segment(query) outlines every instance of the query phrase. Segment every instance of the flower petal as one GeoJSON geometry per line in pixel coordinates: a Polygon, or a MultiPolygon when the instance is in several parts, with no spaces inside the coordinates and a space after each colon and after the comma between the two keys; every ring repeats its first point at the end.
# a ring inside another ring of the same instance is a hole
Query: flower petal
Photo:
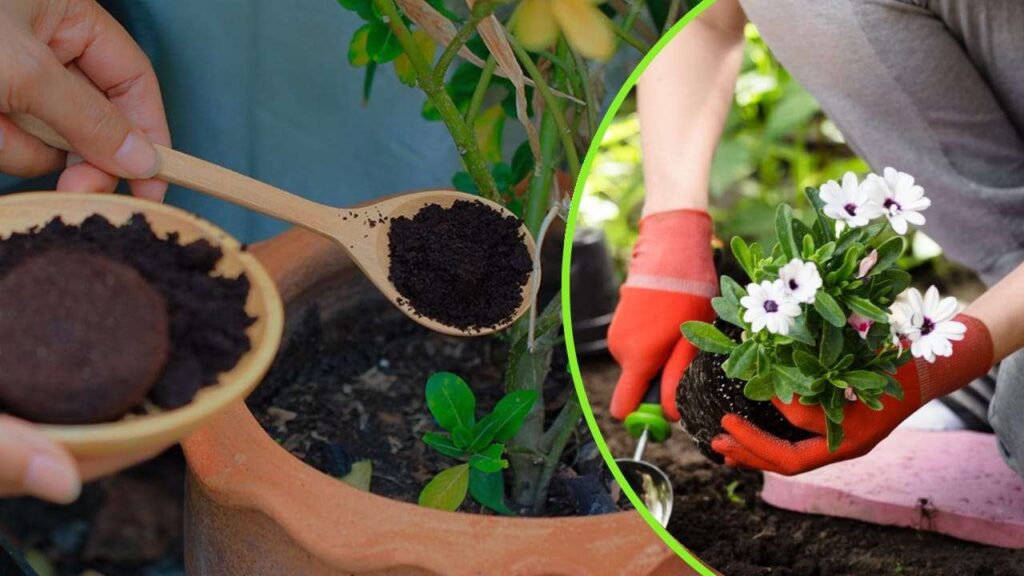
{"type": "Polygon", "coordinates": [[[605,61],[611,57],[615,50],[615,38],[610,23],[607,18],[597,7],[587,0],[550,0],[551,9],[569,44],[584,57],[605,61]]]}
{"type": "Polygon", "coordinates": [[[511,19],[513,32],[526,49],[535,51],[549,48],[556,42],[558,35],[558,27],[551,6],[551,0],[523,0],[511,19]]]}

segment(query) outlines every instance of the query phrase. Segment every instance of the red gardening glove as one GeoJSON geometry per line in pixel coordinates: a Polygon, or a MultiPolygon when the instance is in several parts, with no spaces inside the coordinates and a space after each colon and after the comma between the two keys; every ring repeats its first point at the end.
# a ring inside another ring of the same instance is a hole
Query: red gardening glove
{"type": "Polygon", "coordinates": [[[788,475],[799,474],[828,464],[861,456],[867,453],[886,437],[905,419],[930,400],[956,390],[988,372],[993,362],[993,344],[987,327],[978,319],[960,313],[955,319],[967,327],[963,340],[954,343],[952,357],[939,357],[934,364],[919,360],[908,362],[898,369],[895,378],[901,383],[904,393],[903,401],[885,395],[882,400],[883,410],[875,412],[859,401],[846,406],[843,425],[845,439],[833,454],[828,451],[825,435],[825,418],[821,407],[801,405],[795,398],[787,405],[774,398],[773,403],[792,425],[815,433],[815,437],[797,442],[789,442],[767,433],[735,414],[726,414],[721,423],[727,434],[721,434],[712,441],[712,449],[724,456],[726,464],[733,467],[753,468],[788,475]]]}
{"type": "Polygon", "coordinates": [[[608,333],[609,351],[622,368],[622,374],[615,388],[610,409],[612,417],[622,419],[638,407],[653,377],[662,369],[661,402],[665,416],[672,421],[680,419],[674,398],[678,383],[697,351],[681,334],[681,324],[693,320],[712,321],[715,316],[709,300],[717,294],[718,286],[711,247],[712,227],[710,218],[705,211],[683,209],[654,214],[642,220],[627,279],[620,292],[620,300],[608,333]]]}

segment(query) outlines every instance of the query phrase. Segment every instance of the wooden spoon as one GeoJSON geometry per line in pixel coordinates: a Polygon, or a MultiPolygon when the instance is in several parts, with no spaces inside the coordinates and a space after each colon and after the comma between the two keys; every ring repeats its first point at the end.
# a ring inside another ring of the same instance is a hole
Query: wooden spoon
{"type": "MultiPolygon", "coordinates": [[[[423,191],[392,196],[379,201],[348,209],[333,207],[314,202],[212,163],[160,145],[155,145],[159,160],[159,169],[155,177],[166,182],[195,190],[295,224],[332,239],[344,248],[363,272],[391,302],[413,320],[432,330],[452,335],[483,335],[505,328],[525,313],[530,304],[529,292],[533,281],[532,275],[522,287],[520,305],[511,317],[500,325],[475,329],[462,329],[447,325],[419,314],[397,290],[389,278],[390,254],[388,236],[391,220],[399,216],[411,217],[428,205],[435,204],[448,208],[457,200],[478,201],[505,215],[513,214],[500,204],[472,195],[450,190],[423,191]]],[[[53,147],[71,152],[70,144],[47,125],[34,117],[22,114],[11,114],[10,118],[21,128],[53,147]]],[[[531,233],[522,225],[520,229],[529,253],[535,253],[535,245],[531,233]]]]}

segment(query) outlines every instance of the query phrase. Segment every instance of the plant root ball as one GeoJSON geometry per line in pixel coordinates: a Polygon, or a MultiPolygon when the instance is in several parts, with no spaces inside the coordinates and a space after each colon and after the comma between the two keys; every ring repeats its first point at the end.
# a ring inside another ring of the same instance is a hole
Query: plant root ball
{"type": "Polygon", "coordinates": [[[169,355],[169,320],[165,298],[133,268],[98,254],[58,249],[42,252],[21,262],[0,280],[0,405],[14,415],[44,424],[83,424],[116,420],[141,403],[160,375],[169,355]]]}
{"type": "MultiPolygon", "coordinates": [[[[737,414],[764,430],[786,440],[795,442],[813,436],[808,432],[791,425],[772,403],[750,400],[743,393],[745,382],[727,377],[721,366],[729,356],[700,351],[695,357],[678,386],[676,400],[683,428],[698,446],[704,456],[717,463],[723,463],[723,457],[711,449],[711,441],[718,435],[724,432],[720,424],[722,417],[728,413],[737,414]]],[[[718,319],[714,325],[732,339],[739,341],[741,332],[739,328],[718,319]]]]}

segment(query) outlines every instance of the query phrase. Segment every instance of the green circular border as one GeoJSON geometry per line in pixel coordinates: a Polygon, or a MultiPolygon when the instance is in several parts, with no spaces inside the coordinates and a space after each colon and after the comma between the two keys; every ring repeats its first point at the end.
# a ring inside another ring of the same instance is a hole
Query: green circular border
{"type": "Polygon", "coordinates": [[[569,359],[569,367],[585,419],[601,454],[617,482],[634,507],[653,530],[673,551],[701,576],[716,576],[715,572],[706,566],[660,525],[626,481],[599,429],[584,388],[575,347],[571,318],[571,298],[570,271],[572,252],[572,243],[583,189],[604,136],[626,98],[643,72],[668,43],[690,22],[716,1],[704,0],[670,28],[646,55],[632,72],[614,98],[600,123],[583,163],[575,188],[567,220],[561,272],[562,298],[565,341],[569,359]]]}

